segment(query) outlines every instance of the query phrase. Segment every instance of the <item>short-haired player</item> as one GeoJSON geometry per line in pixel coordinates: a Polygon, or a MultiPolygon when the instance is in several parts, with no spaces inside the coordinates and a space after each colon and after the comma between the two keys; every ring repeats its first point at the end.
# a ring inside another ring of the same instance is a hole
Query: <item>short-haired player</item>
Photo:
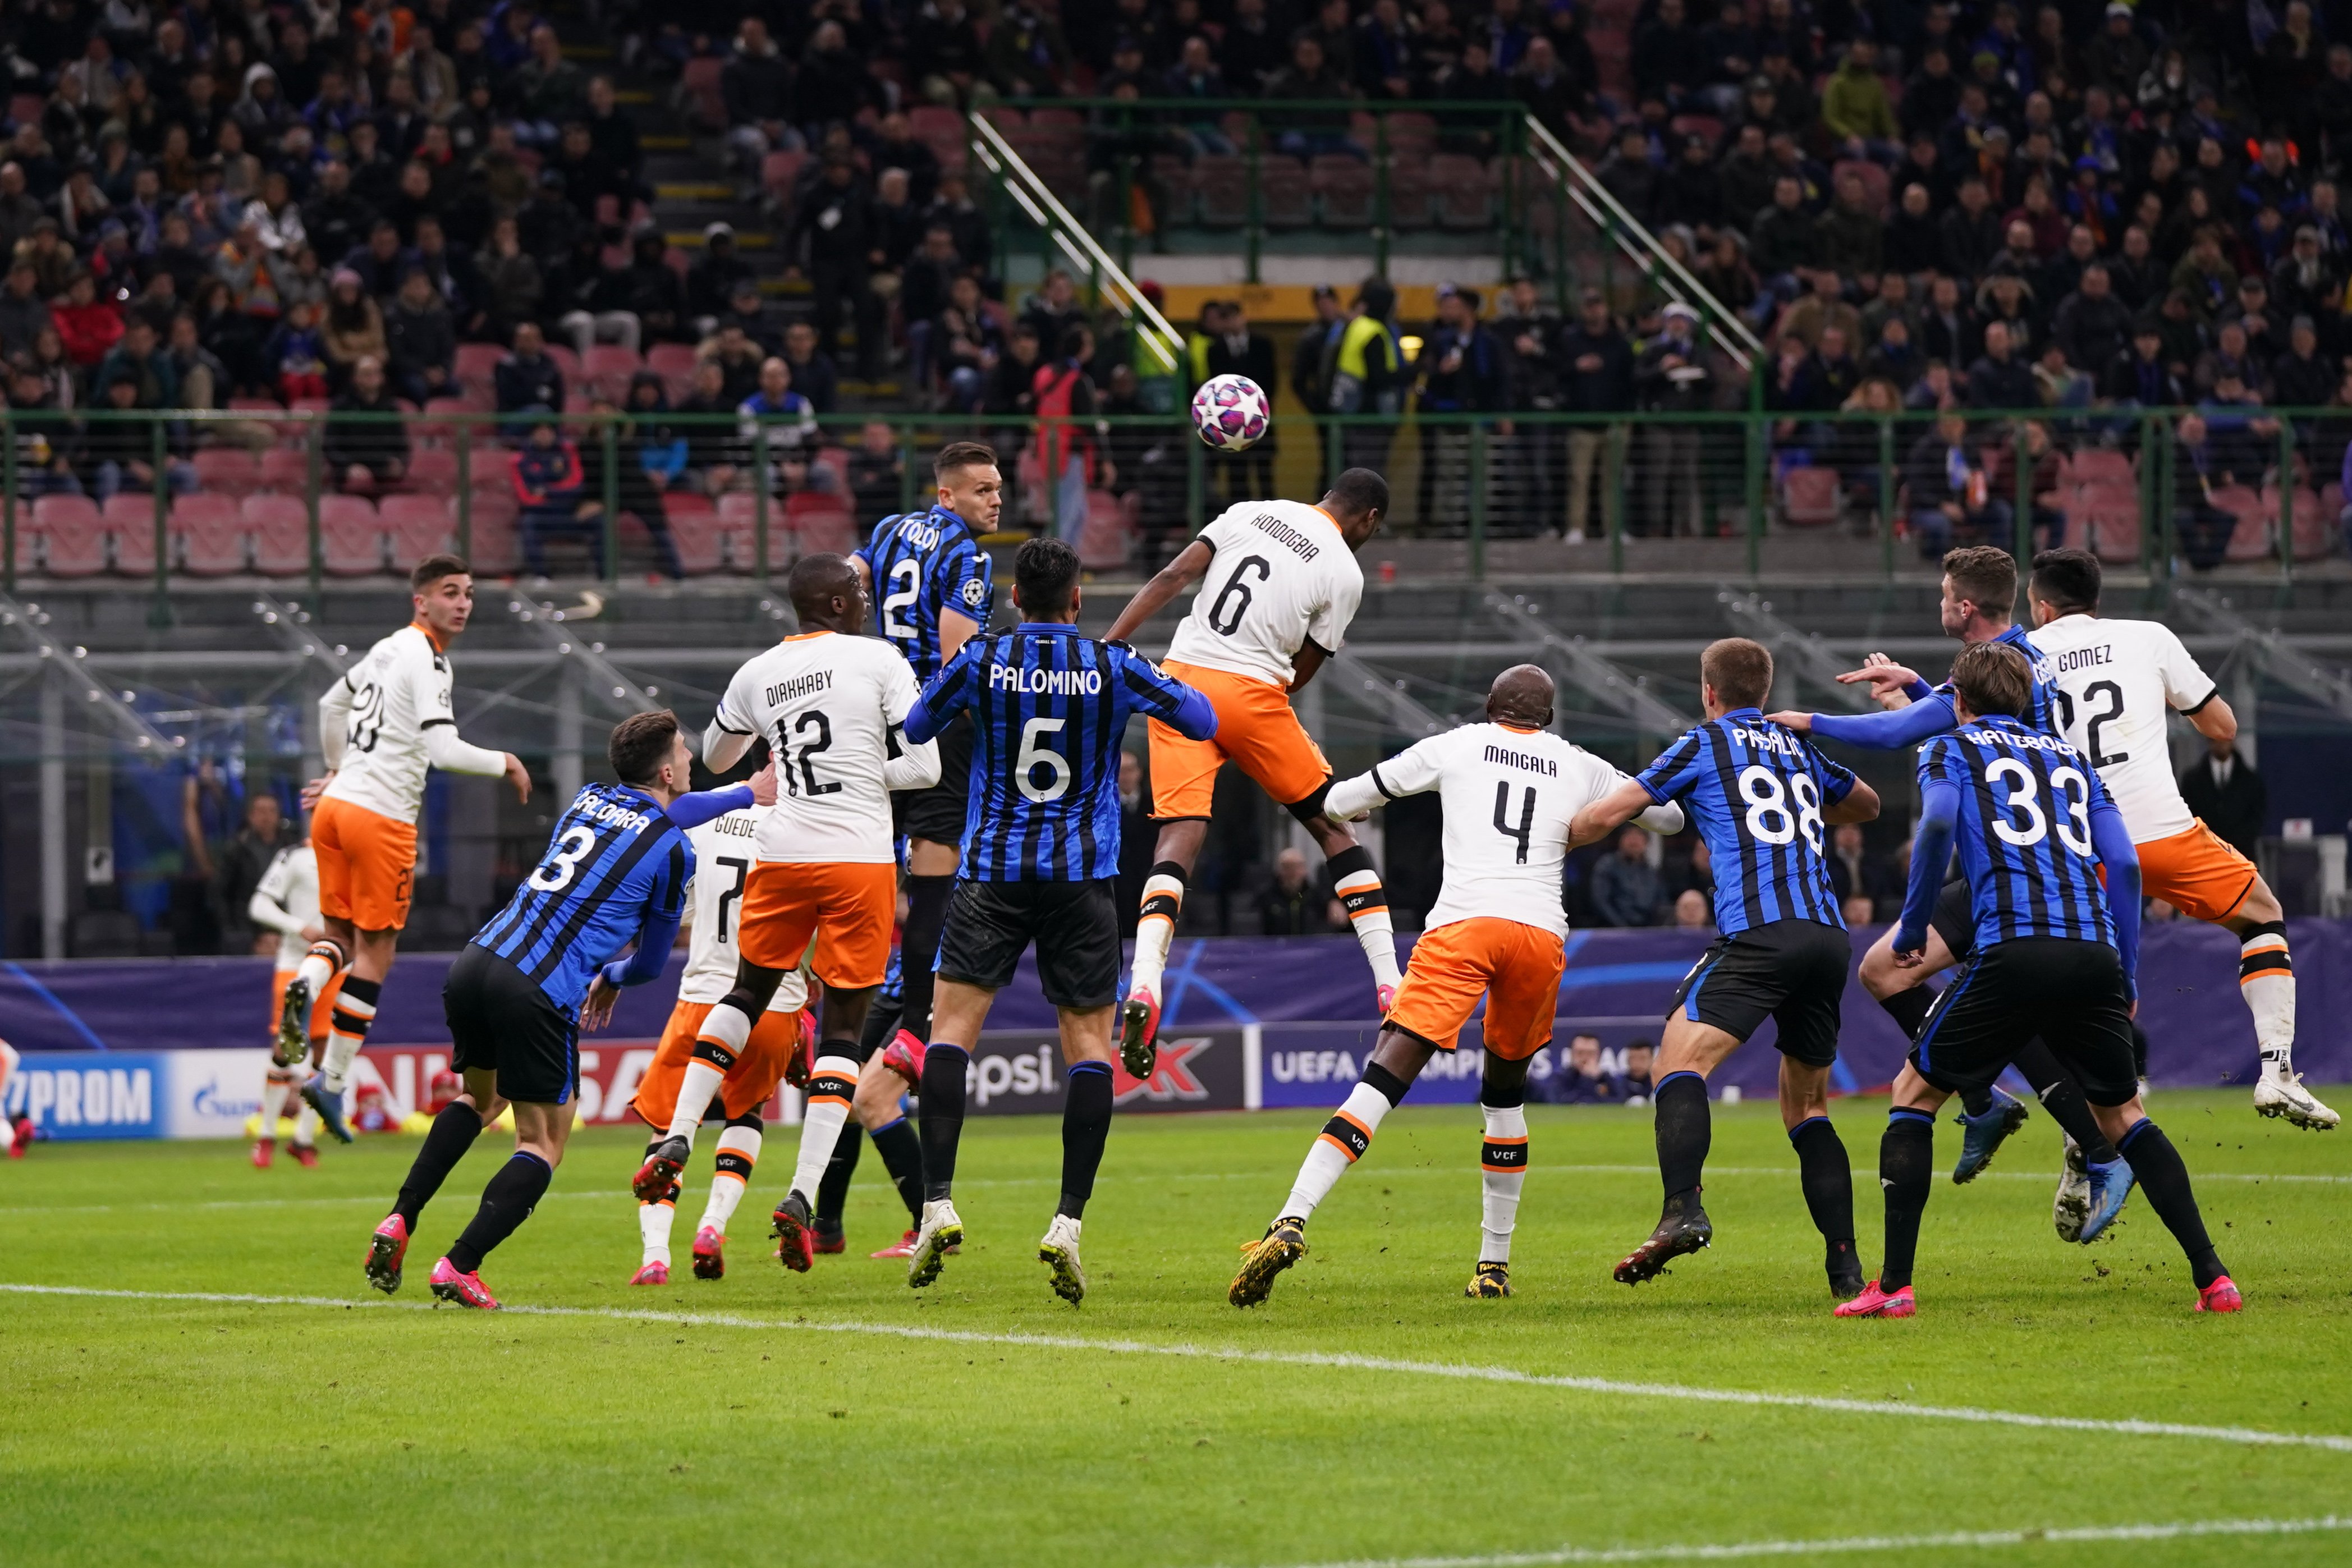
{"type": "MultiPolygon", "coordinates": [[[[1276,1276],[1304,1254],[1304,1226],[1341,1175],[1364,1154],[1382,1121],[1436,1053],[1452,1050],[1483,997],[1486,1005],[1480,1100],[1484,1119],[1482,1237],[1468,1296],[1507,1297],[1510,1246],[1528,1159],[1524,1086],[1536,1053],[1551,1039],[1567,931],[1559,898],[1570,826],[1578,812],[1627,782],[1618,770],[1551,732],[1555,684],[1543,669],[1523,664],[1497,675],[1486,700],[1486,719],[1423,741],[1360,775],[1333,784],[1324,800],[1333,816],[1356,821],[1384,803],[1435,790],[1444,805],[1444,883],[1360,1079],[1311,1147],[1286,1202],[1229,1288],[1228,1300],[1238,1308],[1264,1302],[1276,1276]]],[[[1682,830],[1683,812],[1671,804],[1646,808],[1643,825],[1668,834],[1682,830]]]]}
{"type": "Polygon", "coordinates": [[[1131,1076],[1149,1077],[1160,1020],[1162,978],[1189,876],[1204,843],[1217,771],[1230,760],[1298,821],[1325,854],[1333,886],[1373,973],[1378,1009],[1385,1016],[1400,978],[1386,895],[1370,852],[1322,808],[1331,770],[1289,700],[1339,649],[1362,596],[1362,574],[1355,552],[1379,531],[1389,502],[1387,481],[1369,468],[1351,468],[1313,505],[1273,499],[1232,506],[1210,523],[1123,608],[1106,635],[1114,643],[1126,641],[1188,586],[1200,583],[1191,611],[1177,626],[1164,666],[1170,674],[1205,696],[1219,718],[1214,737],[1196,740],[1157,720],[1148,727],[1154,816],[1161,823],[1136,932],[1133,968],[1120,1021],[1122,1057],[1131,1076]]]}

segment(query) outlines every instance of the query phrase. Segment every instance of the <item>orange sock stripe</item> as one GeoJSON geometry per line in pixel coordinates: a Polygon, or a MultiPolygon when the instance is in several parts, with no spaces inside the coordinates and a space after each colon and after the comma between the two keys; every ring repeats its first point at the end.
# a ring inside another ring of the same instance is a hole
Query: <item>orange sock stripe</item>
{"type": "Polygon", "coordinates": [[[1351,1164],[1358,1159],[1358,1152],[1344,1142],[1329,1133],[1318,1133],[1318,1141],[1330,1144],[1340,1151],[1351,1164]]]}

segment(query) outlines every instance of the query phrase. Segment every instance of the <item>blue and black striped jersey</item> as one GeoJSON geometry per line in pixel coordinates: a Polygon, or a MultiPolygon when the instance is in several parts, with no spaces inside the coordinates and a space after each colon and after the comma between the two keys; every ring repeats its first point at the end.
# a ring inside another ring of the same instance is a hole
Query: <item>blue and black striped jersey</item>
{"type": "Polygon", "coordinates": [[[2092,766],[2070,743],[2005,714],[1973,719],[1952,733],[1928,741],[1919,753],[1918,779],[1931,807],[1939,791],[1958,790],[1953,834],[1962,874],[1970,887],[1978,948],[2013,938],[2055,937],[2117,943],[2115,926],[2103,882],[2093,823],[2101,814],[2116,812],[2092,766]]]}
{"type": "Polygon", "coordinates": [[[1801,919],[1845,929],[1824,858],[1822,808],[1843,800],[1855,783],[1853,773],[1823,756],[1799,733],[1766,721],[1759,709],[1745,707],[1690,729],[1638,777],[1655,802],[1679,801],[1712,855],[1716,924],[1726,936],[1786,919],[1801,919]]]}
{"type": "Polygon", "coordinates": [[[919,682],[930,680],[942,668],[940,615],[950,608],[984,629],[992,611],[992,561],[958,514],[935,505],[928,510],[898,514],[880,521],[857,553],[870,570],[877,631],[907,658],[919,682]]]}
{"type": "MultiPolygon", "coordinates": [[[[1912,703],[1901,709],[1854,715],[1824,713],[1813,716],[1812,735],[1875,750],[1899,750],[1951,731],[1958,723],[1953,688],[1948,680],[1931,688],[1918,680],[1906,689],[1912,703]]],[[[2049,656],[2029,639],[2023,630],[2013,624],[1990,640],[2012,647],[2026,659],[2032,681],[2026,721],[2033,728],[2055,734],[2061,730],[2054,710],[2061,699],[2049,656]]]]}
{"type": "Polygon", "coordinates": [[[1087,638],[1067,623],[1024,623],[1007,633],[972,637],[922,693],[904,729],[910,740],[929,741],[957,712],[969,711],[974,727],[974,745],[961,877],[976,881],[1088,880],[1117,876],[1119,847],[1118,763],[1129,718],[1138,712],[1166,721],[1192,739],[1214,733],[1215,716],[1202,695],[1126,647],[1087,638]]]}
{"type": "Polygon", "coordinates": [[[649,927],[677,931],[695,859],[685,833],[656,801],[625,784],[592,784],[583,787],[556,824],[548,850],[503,910],[482,928],[473,942],[512,963],[562,1008],[576,1009],[598,971],[649,927]]]}

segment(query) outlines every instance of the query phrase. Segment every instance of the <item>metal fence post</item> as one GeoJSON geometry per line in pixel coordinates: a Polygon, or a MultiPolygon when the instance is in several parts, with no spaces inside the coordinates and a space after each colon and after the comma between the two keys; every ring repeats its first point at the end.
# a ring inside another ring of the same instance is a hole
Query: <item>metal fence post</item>
{"type": "Polygon", "coordinates": [[[603,465],[602,537],[605,582],[616,587],[620,575],[618,528],[619,483],[617,420],[604,419],[599,434],[600,452],[603,465]]]}
{"type": "Polygon", "coordinates": [[[1879,527],[1883,575],[1891,582],[1895,574],[1895,513],[1897,488],[1895,468],[1894,422],[1884,416],[1879,421],[1878,440],[1879,476],[1878,496],[1879,527]]]}
{"type": "Polygon", "coordinates": [[[472,561],[471,472],[471,442],[473,424],[462,421],[457,426],[456,465],[456,539],[458,554],[470,564],[472,561]]]}
{"type": "Polygon", "coordinates": [[[1376,184],[1373,230],[1374,250],[1374,275],[1384,279],[1388,276],[1391,225],[1391,164],[1388,139],[1388,115],[1375,112],[1375,136],[1373,154],[1376,184]]]}
{"type": "Polygon", "coordinates": [[[163,626],[170,623],[169,578],[170,568],[168,517],[170,498],[165,423],[159,416],[151,422],[150,458],[152,473],[152,486],[154,603],[150,615],[150,626],[163,626]]]}

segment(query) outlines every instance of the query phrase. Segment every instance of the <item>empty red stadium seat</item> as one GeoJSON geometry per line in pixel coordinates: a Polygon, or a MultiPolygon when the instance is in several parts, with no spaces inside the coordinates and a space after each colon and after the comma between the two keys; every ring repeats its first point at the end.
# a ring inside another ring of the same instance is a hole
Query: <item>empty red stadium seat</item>
{"type": "Polygon", "coordinates": [[[242,495],[257,488],[259,481],[259,464],[254,454],[242,448],[209,447],[194,452],[192,461],[202,488],[208,491],[242,495]]]}
{"type": "Polygon", "coordinates": [[[121,574],[144,577],[152,575],[157,562],[154,521],[155,501],[151,490],[122,491],[107,500],[102,509],[104,527],[113,537],[116,571],[121,574]]]}
{"type": "Polygon", "coordinates": [[[1791,526],[1812,527],[1834,523],[1838,515],[1838,484],[1835,470],[1824,468],[1808,467],[1789,469],[1783,478],[1784,521],[1791,526]]]}
{"type": "Polygon", "coordinates": [[[384,532],[374,504],[363,497],[326,494],[320,499],[320,521],[324,571],[338,576],[369,575],[383,571],[384,532]]]}
{"type": "Polygon", "coordinates": [[[252,531],[256,570],[264,575],[283,576],[308,575],[310,563],[309,519],[306,502],[297,496],[264,493],[247,496],[239,508],[246,524],[252,531]]]}
{"type": "Polygon", "coordinates": [[[457,463],[455,452],[445,448],[414,448],[404,488],[419,495],[430,497],[446,507],[446,499],[454,490],[457,477],[457,463]]]}
{"type": "Polygon", "coordinates": [[[215,576],[237,574],[245,570],[247,529],[236,496],[215,492],[178,497],[173,503],[168,522],[182,567],[192,575],[215,576]]]}
{"type": "Polygon", "coordinates": [[[405,570],[425,556],[448,549],[454,527],[446,487],[431,493],[398,494],[385,497],[378,506],[378,517],[391,539],[392,559],[395,570],[405,570]]]}
{"type": "Polygon", "coordinates": [[[726,127],[727,116],[719,79],[725,62],[717,56],[689,58],[682,67],[679,86],[681,95],[695,120],[706,130],[718,131],[726,127]]]}
{"type": "Polygon", "coordinates": [[[496,368],[507,352],[498,344],[467,342],[458,345],[456,360],[456,374],[459,382],[468,385],[478,384],[486,388],[491,384],[496,368]]]}
{"type": "Polygon", "coordinates": [[[722,569],[726,531],[708,498],[684,492],[665,495],[664,501],[671,533],[677,549],[684,572],[688,575],[707,574],[722,569]]]}
{"type": "Polygon", "coordinates": [[[550,342],[544,352],[562,373],[568,386],[576,383],[581,379],[582,369],[580,358],[576,351],[569,345],[550,342]]]}
{"type": "Polygon", "coordinates": [[[856,548],[856,521],[842,497],[804,490],[787,497],[783,511],[784,525],[793,537],[793,557],[821,552],[846,553],[856,548]]]}
{"type": "Polygon", "coordinates": [[[282,493],[300,493],[309,483],[309,453],[300,447],[278,446],[265,449],[260,455],[256,476],[258,488],[263,490],[282,493]]]}
{"type": "Polygon", "coordinates": [[[2266,511],[2260,495],[2245,486],[2230,486],[2211,492],[2212,505],[2235,516],[2237,523],[2226,548],[2226,559],[2238,563],[2274,558],[2273,515],[2266,511]]]}
{"type": "Polygon", "coordinates": [[[583,360],[583,373],[587,379],[597,384],[618,400],[625,392],[629,379],[645,363],[639,355],[622,346],[599,344],[591,348],[583,360]]]}
{"type": "Polygon", "coordinates": [[[105,570],[108,532],[97,505],[86,496],[54,495],[37,498],[33,505],[33,524],[44,536],[44,554],[49,574],[61,577],[89,576],[105,570]]]}
{"type": "Polygon", "coordinates": [[[1133,527],[1118,498],[1106,490],[1097,489],[1088,491],[1088,511],[1076,545],[1082,565],[1092,571],[1111,571],[1126,565],[1132,554],[1135,539],[1133,527]]]}
{"type": "Polygon", "coordinates": [[[517,524],[518,506],[510,491],[501,489],[476,488],[469,496],[470,534],[467,546],[467,558],[477,576],[510,576],[520,568],[521,559],[517,524]]]}
{"type": "Polygon", "coordinates": [[[788,201],[793,194],[799,172],[806,157],[805,152],[792,150],[769,153],[763,159],[761,167],[761,184],[763,191],[780,201],[788,201]]]}

